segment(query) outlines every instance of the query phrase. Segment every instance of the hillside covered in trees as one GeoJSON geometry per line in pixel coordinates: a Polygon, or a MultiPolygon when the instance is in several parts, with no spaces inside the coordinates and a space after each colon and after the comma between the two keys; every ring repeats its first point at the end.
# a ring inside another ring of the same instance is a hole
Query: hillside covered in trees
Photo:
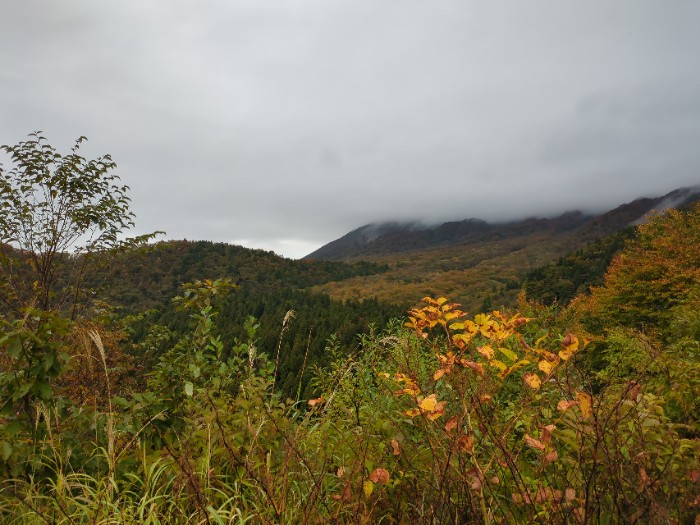
{"type": "Polygon", "coordinates": [[[451,297],[472,312],[492,308],[516,306],[518,293],[522,287],[546,301],[567,301],[587,285],[598,283],[612,255],[620,246],[626,234],[615,235],[640,222],[657,207],[675,206],[683,207],[697,200],[700,191],[696,188],[679,188],[661,197],[638,199],[597,215],[569,212],[553,218],[533,218],[502,224],[492,224],[474,219],[447,223],[431,228],[393,223],[366,226],[352,232],[310,254],[307,258],[313,260],[371,261],[388,268],[381,273],[357,276],[316,286],[314,290],[329,294],[332,298],[340,300],[370,296],[408,306],[426,295],[451,297]],[[570,255],[580,250],[595,260],[592,267],[556,268],[557,261],[570,260],[570,255]],[[608,254],[594,253],[602,249],[608,250],[608,254]],[[549,265],[556,267],[540,269],[549,265]]]}
{"type": "Polygon", "coordinates": [[[268,253],[209,243],[144,244],[152,237],[126,238],[134,219],[109,159],[86,160],[75,150],[64,157],[37,136],[7,149],[15,166],[0,173],[0,280],[4,302],[0,323],[0,520],[4,523],[415,523],[694,524],[700,517],[700,204],[653,217],[634,231],[589,245],[525,279],[538,301],[522,296],[511,308],[469,313],[447,297],[427,297],[400,315],[375,299],[339,302],[313,291],[335,283],[390,273],[380,260],[364,264],[289,262],[268,253]],[[550,275],[563,283],[549,297],[540,281],[550,275]],[[321,348],[310,342],[329,333],[321,348]],[[589,293],[579,294],[585,283],[594,284],[589,293]]]}

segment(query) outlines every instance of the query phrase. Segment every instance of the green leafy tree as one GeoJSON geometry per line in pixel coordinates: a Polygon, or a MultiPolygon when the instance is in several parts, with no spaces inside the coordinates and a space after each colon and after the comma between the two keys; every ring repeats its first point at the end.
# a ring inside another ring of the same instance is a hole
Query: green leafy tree
{"type": "Polygon", "coordinates": [[[72,307],[71,316],[75,316],[83,299],[81,295],[86,277],[96,262],[94,255],[135,246],[152,238],[155,234],[123,239],[123,234],[134,226],[133,215],[129,209],[128,187],[120,184],[120,178],[112,172],[116,166],[109,154],[90,160],[78,154],[85,137],[79,137],[67,155],[61,155],[38,131],[29,135],[29,139],[12,146],[3,145],[1,149],[9,156],[12,167],[6,170],[0,165],[0,285],[6,306],[16,313],[18,305],[25,308],[31,306],[44,310],[72,307]]]}
{"type": "Polygon", "coordinates": [[[67,368],[69,358],[68,335],[80,327],[71,321],[92,301],[86,282],[91,272],[110,259],[106,255],[138,246],[156,234],[124,239],[125,232],[134,226],[133,215],[129,210],[128,186],[119,185],[119,177],[113,174],[115,164],[109,154],[90,161],[78,153],[84,137],[80,137],[67,155],[59,154],[38,131],[17,145],[0,147],[9,157],[11,168],[6,170],[0,165],[0,302],[0,352],[0,460],[10,459],[14,468],[23,462],[17,458],[34,454],[32,444],[43,431],[48,432],[42,410],[67,406],[68,399],[55,394],[54,388],[67,368]]]}

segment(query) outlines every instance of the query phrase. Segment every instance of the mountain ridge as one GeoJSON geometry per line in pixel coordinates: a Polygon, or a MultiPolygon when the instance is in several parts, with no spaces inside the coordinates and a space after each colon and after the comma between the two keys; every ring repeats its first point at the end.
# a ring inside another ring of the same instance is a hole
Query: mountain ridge
{"type": "Polygon", "coordinates": [[[655,197],[641,197],[599,214],[588,213],[578,210],[568,211],[554,217],[540,217],[532,216],[519,220],[500,223],[491,223],[475,218],[446,222],[432,226],[422,225],[415,221],[404,222],[394,221],[367,224],[358,228],[306,255],[302,260],[347,260],[423,250],[445,246],[466,245],[500,240],[538,233],[556,235],[577,231],[583,239],[590,240],[619,231],[643,221],[645,215],[657,208],[661,211],[668,208],[684,206],[700,198],[700,185],[676,189],[664,195],[655,197]]]}

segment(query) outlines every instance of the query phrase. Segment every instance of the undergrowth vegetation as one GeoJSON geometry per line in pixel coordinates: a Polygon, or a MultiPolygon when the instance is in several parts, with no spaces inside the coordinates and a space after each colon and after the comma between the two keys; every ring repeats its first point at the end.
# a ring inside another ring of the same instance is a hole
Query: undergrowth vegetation
{"type": "MultiPolygon", "coordinates": [[[[3,372],[3,421],[0,463],[4,480],[0,494],[0,515],[6,523],[660,523],[693,523],[697,512],[698,442],[683,433],[665,411],[665,398],[648,391],[640,373],[632,380],[618,359],[596,373],[588,363],[594,344],[580,334],[564,333],[523,315],[481,314],[470,318],[443,297],[411,310],[406,327],[396,322],[381,333],[364,335],[356,355],[333,354],[329,366],[314,372],[318,397],[307,401],[282,399],[274,389],[275,363],[255,346],[254,322],[248,323],[249,340],[228,345],[212,333],[217,301],[232,285],[225,281],[192,283],[177,302],[192,314],[194,330],[160,357],[142,390],[114,396],[116,373],[106,356],[120,351],[115,329],[73,326],[70,338],[57,320],[29,316],[1,339],[15,370],[30,371],[19,391],[17,373],[3,372]],[[90,367],[101,376],[88,403],[76,385],[52,380],[90,367]],[[58,322],[50,333],[45,325],[58,322]],[[33,378],[31,370],[45,370],[33,378]]],[[[625,333],[611,336],[609,353],[644,352],[645,340],[625,340],[625,333]]]]}

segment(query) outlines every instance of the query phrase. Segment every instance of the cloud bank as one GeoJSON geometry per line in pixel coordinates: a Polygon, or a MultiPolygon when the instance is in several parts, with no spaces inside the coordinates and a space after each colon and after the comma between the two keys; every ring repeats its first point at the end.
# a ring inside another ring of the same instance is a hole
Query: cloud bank
{"type": "Polygon", "coordinates": [[[130,185],[139,231],[166,230],[169,237],[236,242],[297,258],[365,223],[387,220],[512,219],[530,215],[549,215],[571,209],[600,211],[640,196],[657,195],[700,181],[700,68],[696,57],[700,44],[700,3],[682,0],[671,4],[642,0],[560,2],[555,0],[489,2],[485,1],[245,0],[199,2],[148,0],[112,2],[28,0],[8,3],[0,20],[0,144],[15,144],[33,130],[44,130],[51,143],[66,148],[81,134],[89,137],[87,153],[112,153],[124,182],[130,185]]]}

